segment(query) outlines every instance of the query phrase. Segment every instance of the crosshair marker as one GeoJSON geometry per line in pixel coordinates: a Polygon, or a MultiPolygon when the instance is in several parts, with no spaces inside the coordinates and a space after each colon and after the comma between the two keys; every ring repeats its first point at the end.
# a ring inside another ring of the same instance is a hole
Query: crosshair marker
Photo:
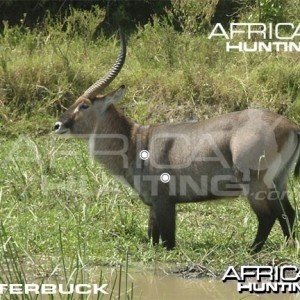
{"type": "Polygon", "coordinates": [[[145,150],[141,150],[139,155],[142,160],[146,160],[149,159],[150,155],[149,151],[145,150]]]}
{"type": "Polygon", "coordinates": [[[166,183],[168,183],[169,182],[171,178],[170,179],[170,174],[166,173],[162,173],[160,177],[161,182],[166,183]]]}

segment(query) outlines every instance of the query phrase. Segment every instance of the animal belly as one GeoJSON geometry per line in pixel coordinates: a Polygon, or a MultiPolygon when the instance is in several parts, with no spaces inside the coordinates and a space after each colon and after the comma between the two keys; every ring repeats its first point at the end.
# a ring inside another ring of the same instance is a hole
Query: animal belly
{"type": "Polygon", "coordinates": [[[212,177],[202,175],[196,182],[192,177],[182,178],[179,179],[180,183],[176,186],[180,189],[178,189],[176,197],[176,202],[180,203],[185,202],[194,202],[212,200],[220,198],[236,197],[242,194],[242,187],[233,176],[229,175],[216,175],[212,177]]]}
{"type": "Polygon", "coordinates": [[[167,198],[178,203],[203,201],[229,197],[237,197],[242,193],[242,189],[236,178],[231,174],[220,174],[212,176],[204,175],[193,176],[186,174],[175,175],[170,172],[169,177],[169,181],[165,182],[159,175],[145,176],[147,175],[140,176],[136,182],[134,188],[139,194],[145,204],[151,205],[153,199],[158,197],[167,198]]]}

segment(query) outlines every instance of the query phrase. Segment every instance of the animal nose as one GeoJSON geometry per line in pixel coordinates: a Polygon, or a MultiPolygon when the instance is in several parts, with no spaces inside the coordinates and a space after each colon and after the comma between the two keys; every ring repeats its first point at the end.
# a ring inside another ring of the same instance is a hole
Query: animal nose
{"type": "Polygon", "coordinates": [[[61,129],[62,123],[60,122],[56,122],[54,128],[55,131],[59,131],[61,129]]]}

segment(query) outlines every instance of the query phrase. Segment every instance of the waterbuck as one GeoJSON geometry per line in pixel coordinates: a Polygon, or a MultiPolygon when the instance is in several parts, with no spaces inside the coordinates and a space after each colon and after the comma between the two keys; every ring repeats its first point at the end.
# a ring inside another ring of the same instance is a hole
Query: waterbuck
{"type": "Polygon", "coordinates": [[[61,116],[55,126],[55,133],[62,135],[70,134],[88,141],[90,151],[94,158],[100,162],[113,174],[126,182],[137,191],[144,203],[150,207],[148,234],[154,244],[159,243],[159,238],[167,249],[172,249],[175,245],[175,207],[177,203],[198,202],[242,195],[246,196],[257,217],[258,223],[257,233],[251,248],[252,253],[260,251],[277,219],[280,223],[285,239],[294,238],[295,211],[290,204],[287,194],[287,182],[289,174],[296,162],[295,174],[299,174],[300,137],[298,128],[284,117],[269,111],[258,109],[249,109],[222,115],[205,121],[175,124],[156,124],[144,126],[135,123],[122,114],[114,105],[124,96],[125,86],[104,95],[100,94],[113,80],[121,70],[126,56],[125,36],[120,32],[120,52],[115,63],[108,73],[85,91],[61,116]]]}

